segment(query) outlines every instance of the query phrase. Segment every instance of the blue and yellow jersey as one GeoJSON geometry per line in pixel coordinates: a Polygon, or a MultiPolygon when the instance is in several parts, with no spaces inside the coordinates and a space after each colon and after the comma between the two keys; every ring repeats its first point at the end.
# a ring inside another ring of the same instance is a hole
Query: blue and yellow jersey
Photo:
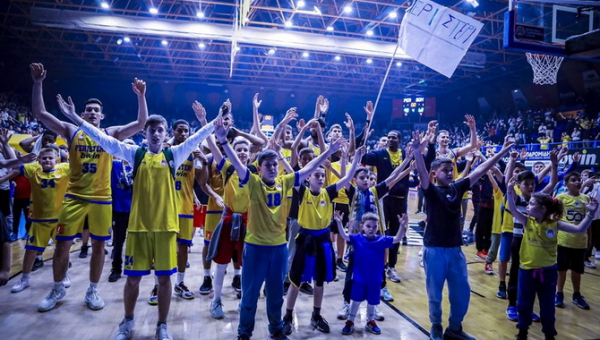
{"type": "Polygon", "coordinates": [[[242,184],[247,187],[250,199],[248,214],[247,232],[245,242],[257,245],[272,246],[278,246],[287,244],[286,235],[286,222],[289,210],[289,205],[285,204],[285,196],[289,189],[299,185],[299,177],[297,173],[278,176],[272,184],[264,183],[258,175],[253,174],[248,171],[248,175],[247,183],[242,184]]]}
{"type": "Polygon", "coordinates": [[[331,222],[333,214],[333,204],[332,200],[337,196],[337,192],[335,190],[335,185],[320,189],[319,193],[315,195],[311,192],[309,188],[303,185],[300,185],[297,194],[300,195],[299,204],[298,222],[301,227],[305,229],[316,230],[322,230],[327,228],[331,222]]]}
{"type": "Polygon", "coordinates": [[[503,194],[500,188],[498,188],[493,190],[494,208],[493,215],[492,230],[492,234],[501,234],[502,228],[502,216],[503,194]]]}
{"type": "MultiPolygon", "coordinates": [[[[223,197],[224,192],[223,183],[223,179],[220,172],[217,169],[217,165],[211,156],[211,160],[209,164],[209,177],[207,183],[217,195],[223,197]]],[[[218,213],[222,213],[223,209],[219,207],[215,200],[210,195],[207,207],[207,213],[211,214],[218,213]]]]}
{"type": "MultiPolygon", "coordinates": [[[[557,199],[562,202],[564,208],[564,212],[561,220],[570,224],[577,225],[584,219],[587,212],[586,205],[589,204],[589,196],[581,194],[578,196],[571,196],[566,193],[557,195],[557,199]]],[[[564,247],[579,249],[586,249],[588,245],[588,237],[587,233],[570,233],[562,231],[558,231],[558,244],[564,247]]]]}
{"type": "MultiPolygon", "coordinates": [[[[291,149],[282,148],[280,152],[283,158],[289,163],[291,163],[291,153],[292,155],[291,149]]],[[[278,175],[283,175],[286,173],[284,168],[280,163],[279,167],[279,171],[278,175]]]]}
{"type": "Polygon", "coordinates": [[[128,232],[179,232],[178,217],[179,203],[172,172],[164,153],[155,154],[146,153],[137,171],[134,181],[132,199],[132,204],[128,228],[128,232]]]}
{"type": "MultiPolygon", "coordinates": [[[[334,200],[335,203],[344,204],[349,205],[349,199],[346,192],[346,188],[342,188],[338,193],[338,196],[334,200]]],[[[340,179],[331,171],[327,169],[326,174],[326,185],[332,185],[337,183],[340,179]]],[[[332,168],[334,168],[338,173],[342,174],[341,167],[341,160],[336,162],[331,163],[332,168]]],[[[348,172],[352,165],[348,164],[347,163],[346,170],[348,172]]]]}
{"type": "Polygon", "coordinates": [[[311,139],[309,142],[308,140],[307,147],[308,147],[312,149],[315,157],[319,156],[321,152],[320,146],[316,144],[313,143],[311,139]]]}
{"type": "Polygon", "coordinates": [[[249,200],[248,190],[246,186],[240,187],[240,180],[237,171],[233,171],[227,180],[227,171],[232,165],[231,161],[224,157],[216,169],[220,172],[221,176],[226,183],[224,183],[223,194],[223,199],[225,206],[232,210],[233,212],[242,214],[248,212],[249,200]]]}
{"type": "Polygon", "coordinates": [[[69,185],[66,194],[75,198],[95,202],[111,202],[111,182],[112,156],[108,153],[81,130],[78,129],[74,134],[71,141],[69,152],[70,166],[71,172],[69,185]]]}
{"type": "Polygon", "coordinates": [[[441,158],[447,158],[451,160],[452,162],[453,172],[453,176],[455,180],[458,178],[459,174],[457,166],[457,158],[456,153],[452,150],[450,149],[448,154],[442,154],[437,150],[436,149],[435,156],[436,159],[441,158]]]}
{"type": "Polygon", "coordinates": [[[56,165],[55,169],[47,172],[43,170],[39,163],[31,163],[29,164],[21,165],[20,170],[21,174],[30,180],[32,207],[29,217],[33,222],[46,222],[57,221],[62,204],[63,199],[69,183],[69,163],[61,163],[56,165]]]}
{"type": "Polygon", "coordinates": [[[194,159],[191,153],[186,160],[180,165],[176,172],[175,187],[179,203],[179,217],[188,218],[193,218],[194,202],[194,193],[193,189],[195,176],[194,163],[194,159]]]}
{"type": "Polygon", "coordinates": [[[556,265],[557,261],[557,236],[558,226],[556,221],[547,221],[539,223],[532,217],[528,217],[520,250],[520,268],[529,270],[530,269],[544,268],[556,265]]]}

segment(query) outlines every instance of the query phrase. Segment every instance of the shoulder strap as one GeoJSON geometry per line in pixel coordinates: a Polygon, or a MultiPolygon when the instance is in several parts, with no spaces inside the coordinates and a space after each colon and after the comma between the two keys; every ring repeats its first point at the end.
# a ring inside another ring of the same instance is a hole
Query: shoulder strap
{"type": "Polygon", "coordinates": [[[258,174],[258,169],[252,164],[248,164],[248,168],[251,173],[258,174]]]}
{"type": "Polygon", "coordinates": [[[173,178],[176,178],[176,170],[174,166],[174,158],[173,153],[171,148],[166,148],[162,151],[166,159],[171,171],[173,178]]]}
{"type": "Polygon", "coordinates": [[[138,169],[146,153],[147,153],[147,149],[143,147],[139,147],[136,151],[134,158],[133,173],[132,178],[135,178],[138,169]]]}
{"type": "MultiPolygon", "coordinates": [[[[232,163],[227,169],[226,172],[226,176],[224,182],[224,184],[226,184],[235,171],[235,168],[232,163]]],[[[258,172],[257,168],[253,165],[252,164],[248,164],[247,166],[248,170],[252,173],[257,174],[258,172]]]]}

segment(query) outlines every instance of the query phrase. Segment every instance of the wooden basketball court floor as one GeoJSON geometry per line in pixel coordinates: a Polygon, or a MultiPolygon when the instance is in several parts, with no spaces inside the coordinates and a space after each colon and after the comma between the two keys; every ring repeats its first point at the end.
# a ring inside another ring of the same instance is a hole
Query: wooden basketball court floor
{"type": "MultiPolygon", "coordinates": [[[[72,286],[57,308],[49,312],[39,313],[36,306],[52,287],[52,246],[44,253],[45,266],[30,276],[31,287],[17,294],[11,294],[10,289],[20,277],[23,241],[12,243],[13,257],[12,278],[5,287],[0,288],[0,339],[113,339],[123,314],[122,294],[125,277],[113,284],[107,281],[110,270],[110,258],[107,254],[99,291],[107,306],[101,311],[90,311],[83,301],[88,282],[89,260],[77,258],[79,243],[72,247],[70,275],[72,286]]],[[[336,319],[337,312],[342,304],[341,292],[345,273],[338,273],[340,281],[326,285],[322,314],[330,324],[331,334],[323,334],[311,328],[312,297],[300,293],[294,313],[295,327],[290,339],[346,339],[367,338],[413,340],[428,339],[429,322],[423,270],[419,264],[420,236],[411,230],[410,243],[416,245],[402,246],[397,269],[402,278],[402,283],[387,282],[395,300],[390,303],[381,303],[380,308],[386,319],[379,323],[383,334],[375,335],[364,332],[366,308],[363,303],[356,321],[357,332],[347,337],[340,333],[345,322],[336,319]]],[[[187,301],[173,295],[168,323],[173,339],[231,340],[236,338],[238,321],[237,307],[239,302],[231,286],[232,270],[230,266],[224,285],[223,298],[225,317],[222,321],[210,318],[209,306],[212,296],[202,296],[197,293],[202,280],[201,258],[202,238],[196,235],[189,259],[191,267],[187,270],[185,284],[196,293],[196,299],[187,301]]],[[[479,339],[499,340],[514,339],[516,332],[515,323],[507,320],[504,313],[508,302],[495,297],[499,277],[484,275],[482,261],[476,259],[474,244],[462,248],[468,260],[469,276],[472,291],[470,306],[463,325],[465,330],[479,339]]],[[[600,339],[600,269],[586,269],[582,284],[582,291],[592,310],[581,310],[569,302],[572,290],[569,278],[565,290],[566,308],[556,311],[558,339],[600,339]]],[[[132,339],[153,339],[158,307],[148,305],[146,301],[154,283],[152,277],[142,279],[135,317],[137,321],[132,339]]],[[[264,296],[260,296],[253,339],[266,339],[268,335],[264,296]]],[[[409,207],[412,226],[424,217],[412,214],[416,211],[416,202],[412,198],[409,207]]],[[[543,339],[540,324],[533,323],[530,339],[543,339]]],[[[448,306],[446,290],[444,300],[444,326],[447,326],[448,306]]]]}

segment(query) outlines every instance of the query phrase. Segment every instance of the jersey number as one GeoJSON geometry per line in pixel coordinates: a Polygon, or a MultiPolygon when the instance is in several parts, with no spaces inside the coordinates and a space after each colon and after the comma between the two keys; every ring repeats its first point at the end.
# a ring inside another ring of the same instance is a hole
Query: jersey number
{"type": "Polygon", "coordinates": [[[42,179],[41,182],[41,188],[44,189],[49,187],[51,188],[55,188],[55,180],[53,179],[42,179]]]}
{"type": "Polygon", "coordinates": [[[175,188],[178,192],[179,191],[182,189],[182,185],[181,181],[176,181],[175,184],[175,188]]]}
{"type": "Polygon", "coordinates": [[[279,193],[275,193],[273,194],[267,194],[267,203],[268,207],[275,207],[280,206],[281,202],[281,194],[279,193]]]}
{"type": "Polygon", "coordinates": [[[573,210],[568,210],[566,216],[567,221],[572,222],[580,222],[583,220],[584,216],[584,215],[573,210]]]}
{"type": "Polygon", "coordinates": [[[84,163],[83,165],[82,172],[85,173],[96,173],[97,171],[97,164],[91,163],[84,163]]]}

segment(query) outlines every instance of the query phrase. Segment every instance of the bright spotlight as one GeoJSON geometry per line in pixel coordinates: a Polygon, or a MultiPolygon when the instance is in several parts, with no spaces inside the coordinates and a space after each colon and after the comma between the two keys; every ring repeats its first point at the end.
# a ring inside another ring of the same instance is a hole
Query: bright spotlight
{"type": "Polygon", "coordinates": [[[203,49],[207,46],[203,43],[199,43],[198,46],[199,48],[203,49]]]}
{"type": "Polygon", "coordinates": [[[287,20],[289,21],[286,21],[284,25],[287,27],[292,27],[293,25],[292,21],[291,20],[287,20]]]}
{"type": "Polygon", "coordinates": [[[125,42],[129,43],[131,40],[129,37],[124,37],[123,41],[124,39],[124,43],[125,42]]]}
{"type": "Polygon", "coordinates": [[[303,52],[302,56],[305,58],[309,57],[309,53],[307,52],[303,52]]]}
{"type": "Polygon", "coordinates": [[[297,8],[303,8],[305,5],[305,1],[300,0],[300,1],[297,2],[297,8]]]}
{"type": "Polygon", "coordinates": [[[334,31],[334,27],[333,26],[329,26],[325,29],[330,32],[334,31]]]}
{"type": "Polygon", "coordinates": [[[119,45],[121,45],[123,42],[123,40],[121,39],[119,39],[115,42],[119,45]]]}
{"type": "Polygon", "coordinates": [[[168,41],[167,40],[163,40],[162,39],[161,44],[164,46],[168,45],[168,41]]]}
{"type": "Polygon", "coordinates": [[[373,36],[374,32],[372,30],[368,30],[366,33],[367,36],[373,36]]]}
{"type": "Polygon", "coordinates": [[[351,13],[352,11],[352,7],[349,5],[348,5],[344,7],[344,12],[347,13],[351,13]]]}
{"type": "Polygon", "coordinates": [[[149,12],[152,14],[158,14],[158,9],[153,7],[149,9],[149,12]]]}
{"type": "Polygon", "coordinates": [[[275,54],[275,50],[274,49],[270,49],[268,52],[269,55],[271,55],[275,54]]]}
{"type": "Polygon", "coordinates": [[[200,18],[205,18],[205,13],[203,11],[200,11],[197,13],[197,17],[200,18]]]}
{"type": "Polygon", "coordinates": [[[366,60],[366,63],[370,64],[374,61],[373,60],[369,58],[369,59],[366,60]]]}
{"type": "Polygon", "coordinates": [[[337,61],[341,60],[341,57],[340,56],[336,56],[333,58],[337,61]]]}
{"type": "Polygon", "coordinates": [[[109,9],[110,7],[110,5],[108,3],[104,2],[102,2],[101,5],[102,8],[105,9],[109,9]]]}
{"type": "Polygon", "coordinates": [[[402,65],[402,62],[398,62],[400,61],[396,62],[396,66],[399,67],[403,66],[402,65]]]}
{"type": "Polygon", "coordinates": [[[389,17],[393,19],[397,18],[397,12],[393,11],[389,13],[389,17]]]}

